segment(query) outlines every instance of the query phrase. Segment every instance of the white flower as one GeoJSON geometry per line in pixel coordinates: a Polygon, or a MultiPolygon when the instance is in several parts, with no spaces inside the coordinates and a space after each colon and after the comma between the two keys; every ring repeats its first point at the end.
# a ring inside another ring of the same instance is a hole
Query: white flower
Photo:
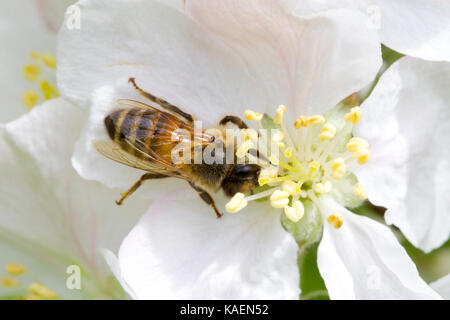
{"type": "Polygon", "coordinates": [[[99,252],[101,248],[116,250],[124,236],[130,229],[148,205],[146,201],[133,200],[126,204],[126,214],[116,206],[114,202],[117,191],[109,189],[98,183],[87,181],[79,177],[71,165],[70,160],[75,142],[80,132],[81,127],[86,118],[84,112],[61,99],[53,99],[35,108],[15,121],[10,122],[1,130],[0,143],[1,156],[0,161],[0,225],[1,235],[0,278],[13,279],[20,283],[10,288],[4,288],[0,284],[0,293],[2,297],[17,298],[25,294],[29,285],[36,281],[48,287],[61,298],[103,298],[124,297],[119,288],[115,286],[110,272],[99,252]],[[70,290],[66,285],[66,280],[71,275],[65,273],[70,264],[81,267],[81,290],[70,290]],[[5,266],[18,262],[27,268],[27,272],[19,277],[5,274],[5,266]]]}
{"type": "Polygon", "coordinates": [[[0,115],[0,123],[5,123],[15,119],[27,112],[27,110],[46,99],[56,95],[52,90],[56,90],[55,63],[54,56],[56,49],[56,32],[64,16],[64,9],[75,0],[53,0],[35,1],[28,0],[24,1],[5,1],[2,5],[2,11],[0,15],[0,39],[3,43],[0,55],[0,94],[2,98],[2,111],[0,115]],[[42,85],[43,81],[47,83],[42,85]]]}
{"type": "MultiPolygon", "coordinates": [[[[79,4],[83,13],[83,29],[78,32],[63,29],[60,34],[58,79],[62,94],[77,104],[90,108],[90,119],[76,148],[73,163],[80,175],[115,187],[128,188],[142,173],[102,158],[92,146],[94,140],[108,139],[103,120],[117,98],[145,101],[127,83],[128,78],[135,77],[142,88],[190,112],[206,126],[213,126],[225,114],[242,115],[247,108],[272,114],[275,106],[282,104],[288,106],[284,119],[292,124],[301,115],[295,125],[301,133],[299,139],[283,124],[280,128],[283,132],[287,162],[271,157],[272,162],[284,168],[276,178],[267,169],[266,182],[274,189],[247,197],[238,196],[228,204],[229,211],[237,211],[248,205],[242,212],[216,219],[211,209],[197,199],[185,200],[189,195],[196,198],[184,181],[167,179],[160,183],[147,183],[145,194],[156,197],[166,194],[156,202],[122,243],[114,270],[135,298],[298,298],[297,243],[280,225],[280,214],[287,228],[299,238],[317,240],[323,234],[318,253],[318,264],[331,298],[439,298],[420,277],[414,265],[388,228],[370,219],[353,214],[343,207],[357,205],[366,195],[364,181],[360,186],[352,172],[370,159],[370,152],[380,151],[376,145],[368,147],[366,140],[349,140],[351,128],[361,119],[361,110],[371,120],[371,109],[355,108],[351,111],[338,107],[321,116],[351,93],[359,90],[373,79],[381,65],[380,48],[376,30],[367,25],[367,18],[359,12],[345,9],[299,15],[296,1],[189,1],[175,10],[156,1],[135,1],[131,7],[127,1],[114,0],[107,3],[91,0],[79,4]],[[250,201],[269,195],[273,207],[284,207],[285,211],[272,208],[267,202],[250,201]],[[286,206],[291,195],[295,205],[286,206]],[[285,216],[300,223],[294,226],[285,216]],[[300,186],[297,195],[292,183],[300,186]],[[277,188],[286,188],[281,192],[273,193],[277,188]],[[282,186],[284,179],[292,182],[282,186]]],[[[281,106],[274,121],[280,123],[285,108],[281,106]]],[[[223,199],[216,195],[223,209],[223,199]]],[[[369,197],[373,186],[368,183],[369,197]]]]}
{"type": "Polygon", "coordinates": [[[398,52],[410,56],[433,61],[450,61],[450,43],[448,40],[450,37],[450,2],[446,0],[410,0],[406,1],[402,0],[305,0],[298,3],[296,10],[300,13],[307,13],[329,9],[344,8],[351,8],[358,9],[368,17],[367,23],[373,27],[379,30],[382,43],[398,52]]]}

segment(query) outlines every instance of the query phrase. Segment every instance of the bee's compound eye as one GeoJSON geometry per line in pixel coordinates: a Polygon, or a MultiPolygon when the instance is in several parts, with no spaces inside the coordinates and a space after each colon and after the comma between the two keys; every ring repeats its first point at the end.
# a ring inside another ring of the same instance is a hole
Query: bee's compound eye
{"type": "Polygon", "coordinates": [[[253,164],[248,164],[246,165],[238,165],[234,168],[233,172],[233,176],[237,177],[241,179],[252,179],[256,177],[257,178],[261,169],[259,165],[253,164]]]}

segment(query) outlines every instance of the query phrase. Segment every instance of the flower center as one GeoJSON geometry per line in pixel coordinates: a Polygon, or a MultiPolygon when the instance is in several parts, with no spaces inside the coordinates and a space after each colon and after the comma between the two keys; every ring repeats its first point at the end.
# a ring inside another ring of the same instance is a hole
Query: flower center
{"type": "Polygon", "coordinates": [[[27,109],[32,109],[41,99],[48,100],[58,97],[59,93],[54,85],[43,77],[43,73],[47,73],[50,78],[55,78],[56,60],[53,55],[46,53],[31,52],[30,56],[33,62],[25,65],[23,69],[23,76],[29,81],[38,85],[38,90],[26,90],[23,94],[22,98],[24,104],[27,109]],[[40,90],[41,97],[39,94],[40,90]]]}
{"type": "MultiPolygon", "coordinates": [[[[53,300],[58,299],[58,295],[46,286],[42,284],[36,282],[32,282],[27,289],[27,293],[19,297],[20,300],[53,300]]],[[[26,267],[20,264],[15,263],[11,263],[6,266],[6,270],[9,275],[1,277],[1,285],[6,288],[12,288],[17,289],[22,287],[19,277],[23,276],[27,271],[26,267]]]]}
{"type": "MultiPolygon", "coordinates": [[[[255,121],[259,129],[259,133],[252,129],[245,129],[241,131],[241,142],[237,149],[236,154],[238,158],[245,158],[250,162],[259,164],[262,168],[259,177],[259,187],[253,195],[246,196],[240,193],[236,194],[226,205],[227,211],[233,213],[242,210],[250,201],[266,198],[272,207],[282,209],[287,218],[294,222],[298,222],[304,215],[304,210],[303,200],[311,200],[320,208],[318,201],[318,196],[340,190],[333,190],[338,181],[347,177],[354,166],[366,164],[370,157],[369,145],[363,138],[351,137],[352,127],[358,123],[362,116],[361,107],[352,107],[341,120],[344,124],[339,126],[327,120],[324,115],[300,116],[293,124],[293,135],[287,128],[283,120],[287,108],[281,105],[277,108],[273,123],[274,128],[270,134],[270,148],[267,148],[267,130],[262,123],[263,115],[249,110],[245,112],[246,119],[255,121]],[[256,158],[250,149],[257,149],[261,157],[256,158]]],[[[336,213],[330,213],[326,220],[336,228],[340,228],[343,222],[341,216],[336,213]]],[[[360,184],[355,184],[353,191],[360,199],[367,199],[367,193],[360,184]]]]}

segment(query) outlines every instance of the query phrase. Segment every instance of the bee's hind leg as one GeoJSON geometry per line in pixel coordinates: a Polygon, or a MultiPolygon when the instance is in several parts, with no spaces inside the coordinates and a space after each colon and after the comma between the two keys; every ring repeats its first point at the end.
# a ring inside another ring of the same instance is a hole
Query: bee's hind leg
{"type": "Polygon", "coordinates": [[[134,183],[126,192],[122,194],[122,196],[120,200],[115,202],[118,205],[122,205],[123,201],[132,194],[141,186],[144,181],[151,179],[156,179],[167,178],[168,176],[161,174],[157,174],[147,173],[143,175],[142,175],[139,180],[134,183]]]}
{"type": "Polygon", "coordinates": [[[186,113],[179,108],[173,105],[165,100],[155,96],[150,93],[149,93],[142,89],[136,84],[135,79],[136,78],[129,78],[129,81],[138,92],[144,97],[155,103],[156,103],[163,108],[177,114],[188,120],[191,124],[194,120],[191,114],[186,113]]]}
{"type": "Polygon", "coordinates": [[[211,206],[214,210],[218,219],[222,217],[222,215],[218,210],[215,204],[214,200],[208,192],[201,188],[197,186],[193,183],[189,181],[188,181],[190,185],[199,195],[202,200],[207,204],[211,206]]]}

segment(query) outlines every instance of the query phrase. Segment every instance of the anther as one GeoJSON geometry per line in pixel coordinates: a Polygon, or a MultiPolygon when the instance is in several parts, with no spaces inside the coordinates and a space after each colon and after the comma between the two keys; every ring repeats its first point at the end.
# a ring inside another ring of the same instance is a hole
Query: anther
{"type": "Polygon", "coordinates": [[[316,115],[308,117],[307,122],[310,125],[315,125],[320,124],[325,122],[325,118],[321,115],[316,115]]]}
{"type": "Polygon", "coordinates": [[[288,180],[283,182],[281,188],[282,190],[287,192],[291,195],[295,195],[299,193],[299,192],[297,189],[297,183],[291,180],[288,180]]]}
{"type": "Polygon", "coordinates": [[[318,137],[321,142],[331,139],[335,136],[336,132],[336,127],[333,125],[329,124],[325,124],[321,130],[319,135],[318,137]]]}
{"type": "Polygon", "coordinates": [[[37,283],[34,283],[30,285],[29,290],[30,293],[38,296],[44,299],[53,300],[58,298],[57,294],[47,287],[41,284],[37,283]]]}
{"type": "Polygon", "coordinates": [[[307,127],[308,125],[308,121],[307,117],[303,116],[300,116],[299,118],[295,120],[294,125],[294,126],[296,129],[300,129],[302,127],[307,127]]]}
{"type": "Polygon", "coordinates": [[[332,172],[332,177],[336,179],[340,179],[345,175],[346,171],[346,167],[345,162],[343,158],[337,158],[332,162],[331,166],[332,172]]]}
{"type": "Polygon", "coordinates": [[[288,200],[289,194],[289,193],[285,191],[281,190],[275,190],[270,197],[270,202],[273,208],[283,208],[289,204],[289,198],[288,200]]]}
{"type": "Polygon", "coordinates": [[[245,110],[244,115],[247,120],[256,120],[258,121],[262,119],[263,115],[259,113],[255,112],[251,110],[245,110]]]}
{"type": "Polygon", "coordinates": [[[353,107],[345,116],[344,115],[345,121],[349,122],[350,121],[355,125],[360,121],[362,114],[361,108],[359,107],[353,107]]]}
{"type": "Polygon", "coordinates": [[[12,264],[8,264],[6,267],[7,272],[12,275],[17,276],[24,274],[26,271],[25,265],[24,267],[23,265],[16,263],[10,263],[12,264]]]}
{"type": "Polygon", "coordinates": [[[258,134],[256,131],[256,130],[250,128],[248,129],[242,129],[241,132],[241,138],[243,141],[250,140],[255,143],[257,142],[258,138],[258,134]]]}
{"type": "Polygon", "coordinates": [[[330,192],[332,188],[332,185],[330,181],[326,181],[322,183],[318,183],[314,184],[313,188],[316,193],[320,194],[324,194],[330,192]]]}
{"type": "Polygon", "coordinates": [[[10,277],[5,277],[7,276],[3,277],[2,277],[1,281],[1,285],[6,288],[13,288],[18,286],[19,284],[19,282],[17,280],[10,277]]]}
{"type": "Polygon", "coordinates": [[[329,215],[327,219],[327,222],[335,228],[338,229],[343,225],[343,220],[342,216],[338,213],[333,213],[329,215]]]}
{"type": "Polygon", "coordinates": [[[368,198],[368,192],[363,188],[361,184],[357,183],[354,187],[353,191],[360,199],[364,200],[368,198]]]}
{"type": "Polygon", "coordinates": [[[41,73],[41,69],[37,65],[33,64],[26,64],[23,70],[23,74],[26,79],[30,81],[36,81],[36,80],[41,73]]]}
{"type": "Polygon", "coordinates": [[[27,109],[31,109],[37,104],[39,100],[39,95],[32,91],[26,91],[23,95],[23,102],[27,109]]]}
{"type": "Polygon", "coordinates": [[[290,158],[292,157],[293,153],[293,151],[291,147],[290,147],[288,148],[284,151],[284,153],[285,157],[290,158]]]}
{"type": "Polygon", "coordinates": [[[275,124],[281,124],[283,117],[286,112],[286,107],[284,105],[280,105],[276,110],[276,114],[273,121],[274,121],[275,124]]]}
{"type": "Polygon", "coordinates": [[[231,213],[235,213],[241,210],[246,207],[248,202],[247,201],[245,198],[245,195],[242,193],[236,193],[232,198],[226,205],[225,207],[227,211],[231,213]]]}
{"type": "Polygon", "coordinates": [[[292,206],[285,206],[284,209],[285,214],[288,219],[295,223],[299,221],[304,215],[304,207],[301,201],[297,200],[295,201],[294,201],[292,206]]]}
{"type": "Polygon", "coordinates": [[[365,140],[361,138],[356,137],[352,137],[346,145],[346,148],[351,152],[356,152],[362,149],[366,149],[369,147],[369,143],[365,140]]]}
{"type": "Polygon", "coordinates": [[[249,150],[250,149],[254,146],[253,142],[250,140],[246,140],[248,141],[245,141],[241,144],[236,152],[236,156],[239,158],[241,158],[245,157],[245,156],[249,150]]]}

